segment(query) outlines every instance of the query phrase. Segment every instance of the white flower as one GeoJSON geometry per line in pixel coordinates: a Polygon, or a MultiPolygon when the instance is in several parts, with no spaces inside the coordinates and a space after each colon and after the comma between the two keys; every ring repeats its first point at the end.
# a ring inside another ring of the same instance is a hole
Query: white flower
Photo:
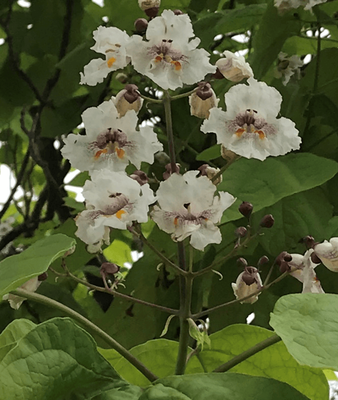
{"type": "MultiPolygon", "coordinates": [[[[250,295],[261,289],[263,285],[262,284],[261,278],[258,272],[257,268],[248,266],[250,267],[245,267],[245,270],[237,277],[236,283],[232,283],[232,288],[237,299],[241,299],[250,295]]],[[[259,293],[252,296],[245,300],[241,301],[242,304],[247,303],[252,304],[258,300],[259,293]]]]}
{"type": "Polygon", "coordinates": [[[217,136],[217,142],[239,155],[248,158],[255,158],[263,161],[269,156],[276,156],[283,155],[293,150],[299,149],[301,141],[294,123],[290,120],[282,117],[278,119],[276,117],[279,112],[282,98],[279,92],[274,88],[250,78],[248,81],[249,85],[241,84],[232,87],[225,96],[227,111],[225,112],[218,108],[211,109],[209,119],[204,121],[200,131],[205,133],[210,132],[215,132],[217,136]]]}
{"type": "MultiPolygon", "coordinates": [[[[3,296],[3,300],[8,300],[11,308],[17,310],[26,299],[22,297],[21,297],[10,293],[3,296]]],[[[36,277],[32,278],[19,287],[20,288],[31,292],[35,292],[38,288],[42,282],[40,281],[39,280],[37,275],[36,277]]]]}
{"type": "Polygon", "coordinates": [[[94,87],[97,83],[101,83],[110,72],[125,67],[130,62],[130,58],[126,55],[126,45],[129,39],[129,37],[127,33],[115,27],[107,27],[99,26],[97,30],[93,32],[93,36],[96,42],[96,43],[91,49],[97,52],[105,55],[105,60],[101,58],[92,60],[91,62],[84,67],[84,73],[80,73],[81,79],[79,84],[86,84],[94,87]]]}
{"type": "Polygon", "coordinates": [[[275,73],[275,77],[279,78],[283,77],[283,85],[286,86],[290,79],[295,73],[298,79],[300,76],[300,68],[303,64],[303,61],[301,60],[299,56],[295,55],[288,57],[286,53],[280,52],[278,56],[278,62],[279,60],[275,73]]]}
{"type": "Polygon", "coordinates": [[[227,79],[234,82],[238,82],[246,78],[253,77],[253,72],[249,64],[245,60],[243,56],[239,56],[229,51],[224,51],[223,54],[226,57],[219,59],[216,63],[216,65],[223,76],[227,79]]]}
{"type": "Polygon", "coordinates": [[[173,11],[169,10],[164,10],[161,16],[153,19],[149,22],[146,34],[147,41],[143,41],[141,37],[137,35],[132,36],[127,47],[127,53],[131,57],[133,65],[138,72],[149,77],[157,84],[164,89],[175,89],[183,86],[184,83],[191,85],[203,79],[206,74],[215,72],[216,68],[209,63],[209,54],[203,49],[196,49],[200,42],[198,38],[191,39],[194,35],[191,22],[187,14],[175,15],[173,11]]]}
{"type": "Polygon", "coordinates": [[[311,259],[311,254],[313,253],[313,249],[309,249],[303,256],[299,254],[291,254],[292,260],[288,264],[292,269],[297,268],[289,274],[294,277],[303,283],[302,293],[324,293],[324,292],[314,270],[318,264],[313,263],[311,259]]]}
{"type": "Polygon", "coordinates": [[[161,183],[157,192],[158,202],[160,207],[155,206],[151,214],[152,219],[158,224],[159,228],[166,232],[171,234],[172,239],[176,241],[183,241],[186,237],[191,236],[190,244],[195,248],[203,251],[206,245],[213,243],[220,243],[222,239],[219,228],[215,224],[219,222],[225,209],[231,206],[235,200],[233,196],[226,192],[219,192],[219,196],[214,196],[215,191],[215,187],[206,176],[197,177],[200,171],[188,171],[183,176],[176,173],[172,174],[167,180],[161,183]]]}
{"type": "Polygon", "coordinates": [[[123,172],[116,172],[105,169],[100,171],[94,171],[92,175],[92,181],[86,181],[83,190],[83,196],[85,197],[87,210],[82,211],[76,218],[76,224],[78,227],[76,234],[79,238],[90,246],[88,251],[94,252],[100,249],[103,241],[109,245],[109,228],[124,229],[131,225],[133,221],[144,222],[148,222],[148,215],[149,205],[155,202],[156,199],[148,184],[140,186],[138,182],[128,176],[123,172]]]}
{"type": "Polygon", "coordinates": [[[274,0],[274,4],[282,14],[291,9],[294,9],[300,7],[304,7],[305,10],[311,10],[313,6],[324,3],[328,0],[274,0]]]}
{"type": "Polygon", "coordinates": [[[82,115],[82,119],[86,129],[86,135],[81,135],[69,134],[64,141],[65,145],[61,151],[64,157],[70,160],[73,167],[83,171],[88,171],[91,173],[95,170],[109,168],[115,171],[122,171],[131,162],[139,170],[142,160],[151,164],[154,162],[154,153],[163,149],[162,144],[158,142],[157,137],[150,126],[140,127],[140,131],[136,131],[136,126],[138,122],[137,114],[132,110],[128,111],[125,116],[120,118],[112,99],[104,102],[97,107],[88,108],[82,115]]]}
{"type": "Polygon", "coordinates": [[[334,272],[338,272],[338,237],[332,237],[329,242],[326,240],[322,243],[315,245],[314,249],[315,253],[317,256],[326,267],[330,270],[334,272]]]}

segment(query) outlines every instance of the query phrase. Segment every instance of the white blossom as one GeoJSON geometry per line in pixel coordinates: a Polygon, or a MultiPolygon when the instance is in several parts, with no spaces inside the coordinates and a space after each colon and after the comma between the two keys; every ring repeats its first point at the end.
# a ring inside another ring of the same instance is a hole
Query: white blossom
{"type": "Polygon", "coordinates": [[[304,255],[296,254],[291,254],[292,260],[287,264],[292,268],[292,272],[289,274],[294,277],[301,282],[302,282],[303,286],[302,293],[324,293],[324,292],[314,270],[320,264],[315,264],[311,259],[311,254],[313,253],[313,249],[309,249],[304,255]]]}
{"type": "MultiPolygon", "coordinates": [[[[3,300],[8,300],[11,308],[17,310],[26,299],[20,296],[18,296],[10,293],[3,296],[3,300]]],[[[35,292],[38,288],[42,282],[38,280],[38,276],[32,278],[19,287],[20,288],[31,292],[35,292]]]]}
{"type": "Polygon", "coordinates": [[[109,228],[123,229],[124,230],[135,221],[142,223],[148,221],[148,215],[149,205],[155,202],[156,199],[148,184],[140,185],[137,181],[129,177],[123,172],[116,172],[105,169],[93,172],[91,181],[86,181],[83,190],[83,195],[86,200],[86,209],[79,214],[76,219],[76,224],[78,228],[76,235],[89,246],[88,251],[94,252],[100,249],[103,242],[109,245],[109,228]]]}
{"type": "Polygon", "coordinates": [[[169,10],[164,10],[161,16],[155,18],[150,21],[146,33],[146,37],[147,41],[143,41],[139,35],[132,36],[127,46],[127,52],[135,69],[142,74],[147,76],[164,89],[175,89],[184,85],[182,84],[193,84],[203,79],[206,74],[215,72],[216,68],[209,63],[209,54],[203,49],[197,49],[201,39],[195,38],[193,40],[194,34],[189,16],[187,14],[175,15],[173,11],[169,10]]]}
{"type": "Polygon", "coordinates": [[[315,5],[324,3],[328,0],[274,0],[274,4],[282,14],[291,9],[295,9],[299,7],[304,7],[305,10],[311,10],[315,5]]]}
{"type": "MultiPolygon", "coordinates": [[[[246,267],[244,271],[237,277],[236,283],[232,283],[232,288],[237,299],[241,299],[250,295],[256,292],[261,289],[263,285],[261,279],[260,275],[256,267],[246,267]]],[[[243,303],[247,303],[252,304],[258,300],[259,293],[256,294],[240,302],[243,303]]]]}
{"type": "Polygon", "coordinates": [[[317,244],[314,247],[315,254],[328,269],[334,272],[338,272],[338,237],[334,237],[329,240],[330,241],[325,240],[323,243],[317,244]]]}
{"type": "Polygon", "coordinates": [[[115,27],[107,27],[99,26],[97,30],[93,32],[93,36],[96,43],[91,49],[104,55],[105,59],[100,58],[90,61],[84,68],[84,73],[80,73],[81,79],[79,84],[86,84],[94,87],[97,83],[101,83],[110,72],[123,68],[130,62],[130,58],[126,55],[126,45],[129,39],[129,37],[127,33],[115,27]]]}
{"type": "Polygon", "coordinates": [[[255,158],[263,161],[269,156],[276,156],[283,155],[293,150],[299,149],[301,141],[294,123],[290,120],[286,118],[276,118],[280,110],[282,97],[278,91],[274,88],[250,78],[248,81],[249,85],[241,84],[232,87],[225,96],[225,100],[227,108],[226,113],[219,108],[215,108],[211,109],[209,118],[205,120],[201,128],[202,132],[215,132],[217,137],[217,142],[237,154],[247,158],[255,158]]]}
{"type": "Polygon", "coordinates": [[[300,76],[300,68],[303,64],[303,62],[300,58],[299,56],[295,55],[288,57],[286,53],[280,52],[278,56],[278,64],[275,73],[275,77],[279,78],[283,77],[283,84],[285,87],[290,80],[290,79],[295,73],[298,79],[300,76]]]}
{"type": "Polygon", "coordinates": [[[243,79],[253,77],[253,72],[249,64],[245,60],[244,56],[239,56],[229,51],[224,51],[223,54],[226,58],[220,58],[216,63],[216,65],[223,76],[227,79],[234,82],[239,82],[243,79]]]}
{"type": "Polygon", "coordinates": [[[211,243],[220,243],[222,239],[219,228],[215,224],[219,222],[225,209],[231,206],[235,200],[233,196],[226,192],[220,192],[214,197],[215,187],[206,176],[197,177],[200,171],[188,171],[183,176],[174,173],[165,181],[161,183],[157,193],[159,207],[155,205],[151,215],[152,219],[156,222],[160,229],[171,234],[172,239],[176,241],[182,241],[187,237],[191,236],[190,243],[193,247],[199,250],[204,250],[205,246],[211,243]]]}
{"type": "Polygon", "coordinates": [[[104,101],[99,107],[91,107],[84,111],[82,118],[86,131],[86,135],[81,135],[69,134],[64,140],[65,145],[61,151],[64,157],[70,160],[73,167],[83,171],[88,171],[91,173],[95,170],[106,168],[116,171],[123,171],[130,161],[137,169],[140,169],[141,162],[145,161],[151,164],[154,162],[154,153],[163,149],[162,144],[158,142],[157,137],[152,128],[148,126],[140,127],[140,131],[136,131],[138,120],[136,112],[133,110],[128,111],[121,119],[114,104],[114,100],[104,101]]]}

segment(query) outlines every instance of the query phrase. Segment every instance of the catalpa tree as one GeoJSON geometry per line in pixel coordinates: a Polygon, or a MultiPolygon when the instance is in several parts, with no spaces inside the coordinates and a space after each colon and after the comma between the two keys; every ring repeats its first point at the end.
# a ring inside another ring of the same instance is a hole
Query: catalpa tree
{"type": "Polygon", "coordinates": [[[337,129],[338,57],[337,0],[282,0],[249,2],[245,0],[119,0],[97,4],[88,0],[35,0],[31,2],[8,0],[0,4],[0,141],[0,160],[15,179],[1,207],[0,261],[0,398],[29,400],[82,399],[104,400],[199,399],[329,400],[328,380],[336,379],[333,371],[338,370],[338,222],[337,211],[338,133],[337,129]]]}

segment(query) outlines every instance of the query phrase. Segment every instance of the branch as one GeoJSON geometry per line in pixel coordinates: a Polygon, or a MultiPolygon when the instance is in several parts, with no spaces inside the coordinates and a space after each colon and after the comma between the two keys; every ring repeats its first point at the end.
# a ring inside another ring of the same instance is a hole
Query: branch
{"type": "Polygon", "coordinates": [[[80,314],[68,307],[56,301],[45,296],[22,289],[17,289],[11,292],[11,293],[18,296],[23,297],[47,306],[58,309],[81,324],[88,329],[93,332],[106,342],[110,347],[114,349],[122,356],[126,359],[136,368],[148,379],[152,382],[158,379],[148,368],[135,357],[126,349],[114,339],[101,329],[86,318],[80,314]]]}
{"type": "Polygon", "coordinates": [[[213,372],[225,372],[244,361],[253,355],[278,342],[282,340],[280,337],[274,334],[270,337],[258,343],[252,347],[240,354],[236,356],[227,362],[221,365],[212,371],[213,372]]]}

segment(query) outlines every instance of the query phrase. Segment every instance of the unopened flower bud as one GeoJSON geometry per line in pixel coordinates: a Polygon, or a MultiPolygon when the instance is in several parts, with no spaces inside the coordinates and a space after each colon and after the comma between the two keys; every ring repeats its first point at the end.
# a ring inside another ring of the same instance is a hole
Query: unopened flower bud
{"type": "Polygon", "coordinates": [[[238,258],[236,262],[237,262],[237,265],[241,268],[243,268],[247,266],[248,264],[245,258],[241,257],[239,258],[238,258]]]}
{"type": "Polygon", "coordinates": [[[149,9],[155,7],[159,8],[160,4],[160,0],[138,0],[139,7],[144,11],[149,9]]]}
{"type": "Polygon", "coordinates": [[[145,172],[144,172],[140,170],[136,170],[130,175],[130,179],[131,178],[137,181],[141,186],[147,183],[148,183],[149,180],[145,172]]]}
{"type": "Polygon", "coordinates": [[[237,56],[233,53],[229,51],[224,51],[225,58],[222,58],[217,61],[216,64],[217,67],[223,76],[227,79],[233,82],[239,82],[243,79],[253,77],[253,72],[249,64],[245,60],[243,56],[237,56]]]}
{"type": "Polygon", "coordinates": [[[147,16],[151,19],[156,17],[158,13],[159,9],[159,7],[153,7],[149,8],[145,10],[144,11],[147,16]]]}
{"type": "Polygon", "coordinates": [[[101,276],[105,279],[107,276],[117,274],[115,273],[119,272],[120,268],[119,266],[113,263],[107,262],[103,262],[100,268],[100,272],[101,276]]]}
{"type": "Polygon", "coordinates": [[[242,226],[243,227],[238,227],[235,231],[235,235],[238,237],[244,238],[247,234],[247,230],[246,228],[242,226]]]}
{"type": "Polygon", "coordinates": [[[231,162],[238,157],[238,155],[230,150],[228,150],[225,146],[221,145],[221,154],[222,158],[224,158],[227,162],[231,162]]]}
{"type": "Polygon", "coordinates": [[[156,161],[162,165],[166,165],[166,164],[170,163],[170,158],[165,152],[161,151],[159,152],[157,152],[154,157],[155,157],[156,161]]]}
{"type": "Polygon", "coordinates": [[[318,264],[322,263],[321,259],[317,256],[315,252],[313,252],[310,257],[313,263],[318,264]]]}
{"type": "Polygon", "coordinates": [[[141,108],[143,103],[143,99],[139,95],[137,86],[133,84],[127,84],[124,89],[117,94],[115,100],[113,97],[112,99],[118,112],[120,117],[123,117],[129,110],[133,110],[137,113],[141,108]]]}
{"type": "Polygon", "coordinates": [[[314,248],[314,247],[317,243],[315,241],[314,237],[309,235],[304,237],[298,242],[305,244],[305,246],[308,248],[306,249],[314,248]]]}
{"type": "Polygon", "coordinates": [[[136,31],[140,33],[144,33],[146,30],[148,26],[148,21],[146,19],[142,18],[139,18],[135,20],[134,25],[136,31]]]}
{"type": "Polygon", "coordinates": [[[277,257],[275,261],[278,266],[279,266],[281,274],[282,273],[289,271],[290,271],[291,268],[289,264],[288,263],[292,261],[292,257],[288,252],[284,251],[277,256],[277,257]]]}
{"type": "Polygon", "coordinates": [[[163,173],[163,179],[166,180],[170,177],[172,173],[176,173],[179,174],[180,170],[180,164],[175,164],[175,169],[173,172],[172,169],[171,163],[169,163],[165,166],[166,172],[163,173]]]}
{"type": "Polygon", "coordinates": [[[173,10],[174,14],[177,15],[182,15],[183,13],[181,10],[177,9],[173,10]]]}
{"type": "Polygon", "coordinates": [[[260,226],[264,228],[271,228],[274,224],[274,219],[272,215],[270,214],[266,215],[265,215],[260,222],[260,226]]]}
{"type": "Polygon", "coordinates": [[[118,73],[115,77],[115,79],[124,84],[126,84],[128,80],[128,76],[126,74],[122,73],[118,73]]]}
{"type": "Polygon", "coordinates": [[[253,209],[253,205],[251,203],[247,202],[242,202],[240,206],[239,207],[239,211],[242,215],[248,219],[250,218],[253,209]]]}
{"type": "Polygon", "coordinates": [[[267,264],[269,262],[269,258],[266,256],[262,256],[259,260],[257,265],[259,266],[262,265],[267,264]]]}
{"type": "Polygon", "coordinates": [[[216,97],[216,95],[212,88],[210,84],[206,82],[201,82],[197,85],[199,86],[197,90],[189,96],[190,111],[192,116],[193,115],[197,117],[205,119],[209,117],[211,108],[216,107],[219,101],[216,97]]]}
{"type": "Polygon", "coordinates": [[[48,277],[48,273],[46,272],[45,272],[41,274],[37,277],[39,282],[45,281],[48,277]]]}
{"type": "Polygon", "coordinates": [[[197,169],[200,171],[201,171],[201,176],[206,176],[211,180],[213,184],[217,186],[220,182],[221,183],[223,179],[222,175],[218,176],[216,179],[212,179],[219,173],[220,169],[219,168],[215,168],[211,167],[207,164],[204,164],[197,169]]]}
{"type": "Polygon", "coordinates": [[[219,68],[217,68],[215,73],[211,76],[215,79],[219,79],[217,80],[223,79],[225,78],[223,74],[220,72],[219,68]]]}

